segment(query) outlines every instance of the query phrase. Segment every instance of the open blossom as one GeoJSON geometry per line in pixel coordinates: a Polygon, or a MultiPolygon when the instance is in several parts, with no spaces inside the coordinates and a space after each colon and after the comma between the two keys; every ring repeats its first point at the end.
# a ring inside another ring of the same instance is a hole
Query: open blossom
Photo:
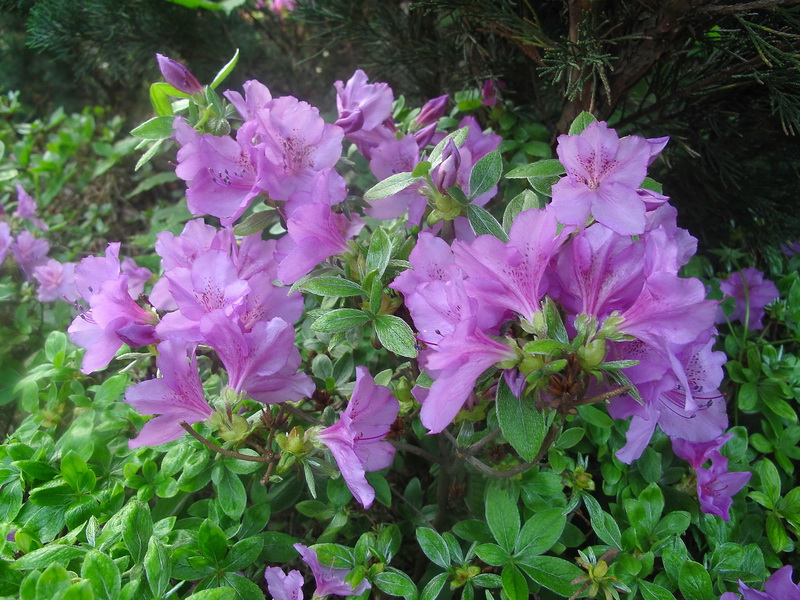
{"type": "Polygon", "coordinates": [[[34,277],[39,284],[37,297],[40,302],[51,302],[58,299],[74,302],[79,298],[74,278],[75,263],[62,263],[50,258],[46,263],[34,268],[34,277]]]}
{"type": "Polygon", "coordinates": [[[393,94],[391,88],[385,83],[367,84],[368,78],[365,72],[359,68],[345,85],[341,80],[334,83],[337,93],[337,105],[339,116],[337,123],[343,122],[350,125],[347,137],[360,131],[372,131],[382,126],[385,121],[391,117],[393,94]],[[358,115],[359,127],[353,127],[354,115],[358,115]]]}
{"type": "Polygon", "coordinates": [[[141,414],[157,416],[146,423],[139,435],[134,439],[129,441],[129,448],[158,445],[176,440],[184,434],[181,421],[192,424],[205,420],[211,416],[212,411],[204,397],[193,347],[174,340],[167,340],[158,345],[159,354],[157,364],[162,377],[141,382],[129,388],[124,399],[141,414]]]}
{"type": "Polygon", "coordinates": [[[33,277],[33,273],[35,268],[46,263],[47,259],[47,254],[50,248],[49,244],[46,240],[34,237],[29,231],[21,231],[11,245],[11,250],[15,258],[27,280],[31,281],[33,277]]]}
{"type": "Polygon", "coordinates": [[[20,184],[16,185],[18,197],[18,203],[15,215],[28,220],[40,229],[47,231],[49,229],[48,225],[36,216],[36,203],[20,184]]]}
{"type": "Polygon", "coordinates": [[[344,215],[333,213],[329,205],[324,203],[316,202],[299,207],[287,221],[287,235],[280,240],[277,247],[276,256],[280,261],[278,269],[278,278],[285,284],[294,283],[309,273],[317,265],[333,255],[340,254],[348,250],[347,238],[356,234],[363,222],[356,219],[348,220],[344,215]]]}
{"type": "Polygon", "coordinates": [[[8,223],[4,222],[0,222],[0,266],[4,261],[8,250],[14,241],[8,223]]]}
{"type": "Polygon", "coordinates": [[[313,393],[315,386],[308,376],[297,371],[300,361],[299,351],[294,345],[294,327],[280,318],[257,322],[251,331],[244,331],[237,320],[231,318],[221,310],[216,310],[200,318],[200,330],[203,340],[217,352],[228,374],[228,386],[238,393],[243,392],[250,398],[265,403],[296,401],[313,393]]]}
{"type": "MultiPolygon", "coordinates": [[[[775,284],[771,281],[764,278],[764,273],[752,267],[748,267],[732,274],[728,279],[720,281],[720,288],[726,297],[732,297],[735,302],[733,312],[727,317],[730,322],[738,321],[744,324],[747,319],[746,327],[751,331],[761,329],[763,325],[764,309],[767,304],[779,298],[779,293],[775,284]]],[[[725,317],[720,310],[717,315],[717,323],[725,323],[725,317]]]]}
{"type": "Polygon", "coordinates": [[[396,420],[399,409],[399,403],[391,394],[390,389],[377,385],[365,367],[357,367],[356,384],[348,406],[335,424],[319,432],[318,437],[332,453],[353,496],[366,508],[370,507],[375,497],[375,492],[365,478],[365,472],[383,469],[390,465],[395,451],[394,447],[383,439],[389,431],[391,424],[396,420]]]}
{"type": "Polygon", "coordinates": [[[318,172],[335,166],[341,156],[344,133],[341,128],[324,122],[316,108],[291,96],[275,98],[263,109],[257,111],[254,121],[259,142],[257,146],[265,158],[265,164],[259,175],[259,185],[269,193],[270,199],[282,201],[292,200],[297,193],[307,193],[312,187],[314,177],[318,172]]]}
{"type": "Polygon", "coordinates": [[[362,580],[355,588],[344,581],[350,569],[340,569],[321,565],[315,551],[302,544],[298,543],[293,546],[301,556],[302,560],[311,568],[316,584],[315,596],[320,598],[331,595],[344,596],[350,596],[359,595],[372,587],[367,580],[362,580]]]}
{"type": "Polygon", "coordinates": [[[303,594],[302,589],[304,582],[302,574],[296,570],[291,570],[288,574],[278,567],[267,567],[265,571],[265,577],[270,595],[272,596],[273,600],[303,600],[303,594]]]}
{"type": "MultiPolygon", "coordinates": [[[[739,579],[739,592],[742,596],[743,600],[800,600],[800,585],[796,584],[792,581],[793,569],[792,565],[786,565],[773,573],[765,583],[763,592],[758,591],[750,588],[739,579]]],[[[739,600],[739,596],[733,592],[726,592],[721,596],[720,600],[739,600]]]]}
{"type": "Polygon", "coordinates": [[[718,516],[725,521],[729,521],[729,511],[733,501],[732,497],[742,489],[752,476],[750,472],[727,472],[728,460],[718,452],[714,452],[711,456],[712,465],[708,468],[696,468],[698,498],[700,502],[701,510],[706,513],[718,516]]]}
{"type": "Polygon", "coordinates": [[[644,233],[646,224],[644,199],[637,192],[646,177],[647,167],[658,150],[662,147],[661,143],[652,145],[644,137],[630,136],[620,139],[615,130],[609,128],[605,122],[593,122],[579,135],[561,135],[558,139],[557,153],[568,174],[554,185],[552,205],[559,220],[564,224],[583,225],[590,216],[622,235],[634,235],[644,233]]]}
{"type": "Polygon", "coordinates": [[[263,159],[252,143],[254,123],[247,123],[238,130],[236,140],[227,136],[201,135],[179,117],[175,119],[175,137],[181,147],[177,155],[179,164],[176,169],[176,175],[188,183],[186,194],[188,209],[197,216],[208,214],[220,218],[224,226],[233,223],[243,214],[253,200],[262,190],[257,184],[262,165],[263,159]]]}

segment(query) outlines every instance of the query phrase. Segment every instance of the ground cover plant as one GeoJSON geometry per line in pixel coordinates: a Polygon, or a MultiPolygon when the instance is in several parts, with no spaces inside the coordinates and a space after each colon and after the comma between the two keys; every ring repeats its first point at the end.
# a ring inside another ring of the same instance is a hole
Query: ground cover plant
{"type": "Polygon", "coordinates": [[[150,87],[155,116],[136,128],[140,168],[164,152],[174,159],[176,176],[185,183],[186,225],[118,243],[73,263],[26,263],[29,230],[47,225],[23,186],[0,229],[4,258],[44,303],[60,303],[75,315],[66,331],[54,329],[30,359],[11,397],[25,412],[0,450],[0,595],[24,598],[291,598],[327,596],[461,598],[790,598],[800,593],[791,576],[800,527],[800,488],[796,486],[800,284],[797,253],[774,254],[768,275],[754,269],[741,252],[720,251],[727,273],[717,273],[696,253],[697,242],[678,222],[667,193],[647,172],[670,140],[619,134],[605,122],[581,112],[551,150],[546,127],[505,116],[513,111],[496,83],[414,107],[360,70],[336,84],[336,117],[325,121],[317,108],[293,96],[276,96],[257,79],[223,93],[236,56],[205,86],[180,63],[157,56],[164,79],[150,87]]]}

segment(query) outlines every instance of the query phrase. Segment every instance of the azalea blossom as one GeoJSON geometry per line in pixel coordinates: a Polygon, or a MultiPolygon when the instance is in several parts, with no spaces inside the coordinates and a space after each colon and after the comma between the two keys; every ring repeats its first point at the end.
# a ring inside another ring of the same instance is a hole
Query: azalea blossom
{"type": "MultiPolygon", "coordinates": [[[[764,584],[764,591],[760,592],[749,587],[739,579],[739,592],[742,596],[743,600],[800,600],[800,585],[796,584],[792,581],[793,569],[792,565],[786,565],[773,573],[764,584]]],[[[721,596],[720,600],[739,600],[739,596],[733,592],[726,592],[721,596]]]]}
{"type": "Polygon", "coordinates": [[[552,206],[559,220],[564,224],[583,225],[590,216],[622,235],[635,235],[643,233],[646,225],[644,201],[637,192],[646,177],[647,167],[662,146],[659,139],[659,144],[650,144],[646,138],[631,136],[620,139],[615,130],[609,128],[605,122],[592,122],[580,135],[559,135],[557,153],[568,174],[553,186],[552,206]]]}
{"type": "Polygon", "coordinates": [[[298,570],[291,570],[288,574],[278,567],[267,567],[265,571],[265,578],[268,588],[270,594],[274,600],[303,600],[302,588],[304,583],[303,575],[298,570]]]}
{"type": "Polygon", "coordinates": [[[138,436],[128,442],[130,448],[158,445],[179,439],[185,432],[180,423],[184,422],[192,424],[208,419],[213,412],[204,397],[193,347],[174,340],[167,340],[158,345],[159,354],[157,364],[162,377],[141,382],[129,388],[124,399],[142,415],[159,415],[147,422],[138,436]]]}
{"type": "Polygon", "coordinates": [[[348,406],[335,424],[319,432],[318,437],[332,453],[353,496],[366,508],[370,507],[375,497],[375,492],[365,478],[365,472],[383,469],[390,465],[396,449],[383,439],[389,431],[391,424],[396,420],[399,410],[399,403],[385,386],[376,385],[372,377],[365,367],[356,367],[356,384],[348,406]]]}
{"type": "MultiPolygon", "coordinates": [[[[764,273],[754,267],[748,267],[731,274],[728,279],[720,280],[720,288],[725,296],[733,298],[735,303],[733,312],[726,318],[731,322],[739,321],[752,331],[763,328],[763,318],[765,314],[765,306],[779,298],[780,294],[775,284],[771,281],[764,278],[764,273]]],[[[727,320],[721,309],[717,313],[716,323],[723,323],[727,320]]]]}
{"type": "Polygon", "coordinates": [[[355,588],[344,580],[350,569],[340,569],[321,565],[315,551],[302,544],[298,543],[293,546],[301,556],[302,560],[311,568],[316,583],[315,598],[320,598],[331,595],[346,596],[360,595],[372,586],[366,579],[361,581],[355,588]]]}

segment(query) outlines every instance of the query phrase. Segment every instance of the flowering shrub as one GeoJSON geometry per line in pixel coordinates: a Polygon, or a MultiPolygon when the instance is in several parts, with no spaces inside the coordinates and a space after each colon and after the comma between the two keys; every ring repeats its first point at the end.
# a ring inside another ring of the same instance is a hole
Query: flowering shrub
{"type": "MultiPolygon", "coordinates": [[[[723,291],[749,303],[743,313],[728,314],[726,336],[716,351],[719,302],[707,299],[703,281],[682,275],[698,245],[647,171],[669,140],[626,136],[582,112],[548,157],[506,171],[499,134],[483,130],[475,116],[445,117],[448,98],[434,98],[419,110],[404,107],[385,83],[370,83],[363,71],[336,85],[338,120],[327,124],[318,109],[293,97],[276,97],[258,80],[220,96],[215,90],[234,66],[235,58],[204,88],[180,63],[158,56],[164,81],[150,91],[157,116],[132,131],[143,140],[142,166],[174,138],[191,219],[180,233],[160,232],[153,249],[161,261],[158,275],[121,258],[118,242],[74,265],[72,285],[58,289],[43,275],[39,289],[77,303],[68,334],[51,333],[41,358],[19,386],[36,408],[2,448],[4,543],[0,592],[22,597],[193,598],[300,598],[308,595],[493,598],[710,598],[754,591],[795,547],[800,528],[800,488],[790,486],[800,429],[793,404],[800,388],[796,358],[783,353],[782,344],[797,342],[800,282],[795,271],[773,289],[749,272],[723,291]],[[773,309],[789,341],[770,343],[749,333],[779,289],[787,299],[773,309]],[[748,424],[762,414],[768,421],[748,440],[748,424]],[[739,388],[726,401],[724,371],[739,388]]],[[[491,86],[482,95],[492,112],[505,110],[491,86]]],[[[793,589],[781,569],[764,589],[793,589]]]]}

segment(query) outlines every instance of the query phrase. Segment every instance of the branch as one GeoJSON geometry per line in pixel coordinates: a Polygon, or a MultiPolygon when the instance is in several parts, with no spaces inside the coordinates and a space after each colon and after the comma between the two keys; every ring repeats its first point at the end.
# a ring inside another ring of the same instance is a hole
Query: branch
{"type": "Polygon", "coordinates": [[[386,440],[396,448],[396,449],[414,454],[423,458],[433,463],[437,463],[441,464],[443,462],[440,458],[421,448],[413,445],[402,442],[391,440],[386,440]]]}
{"type": "Polygon", "coordinates": [[[274,456],[270,457],[260,456],[252,456],[225,449],[212,442],[197,432],[185,421],[180,421],[180,426],[192,436],[208,448],[224,456],[252,462],[268,464],[274,461],[274,456]]]}
{"type": "Polygon", "coordinates": [[[306,421],[318,426],[322,426],[323,424],[321,421],[311,416],[304,411],[287,403],[283,403],[282,406],[291,413],[306,421]]]}

